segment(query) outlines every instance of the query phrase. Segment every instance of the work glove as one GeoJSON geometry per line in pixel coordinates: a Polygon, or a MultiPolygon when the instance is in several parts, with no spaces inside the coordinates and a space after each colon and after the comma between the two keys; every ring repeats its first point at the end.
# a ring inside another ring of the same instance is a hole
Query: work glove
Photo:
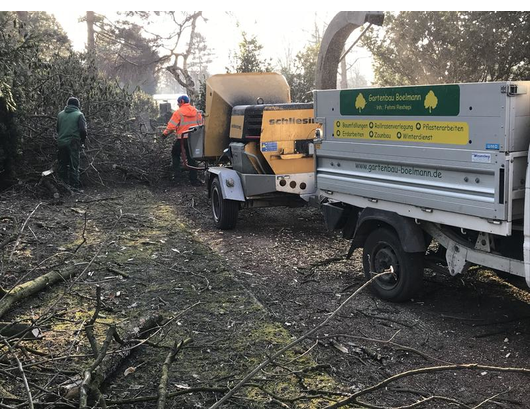
{"type": "Polygon", "coordinates": [[[161,135],[162,139],[163,139],[167,138],[168,134],[164,133],[162,133],[162,137],[161,135]]]}

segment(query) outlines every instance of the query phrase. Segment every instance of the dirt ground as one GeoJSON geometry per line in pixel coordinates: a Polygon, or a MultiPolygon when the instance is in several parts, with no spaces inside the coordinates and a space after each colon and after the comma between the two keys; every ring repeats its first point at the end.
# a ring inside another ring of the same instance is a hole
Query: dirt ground
{"type": "MultiPolygon", "coordinates": [[[[205,188],[167,182],[155,188],[136,184],[115,188],[87,189],[83,194],[65,195],[58,199],[13,190],[0,194],[0,242],[24,226],[21,234],[1,250],[0,286],[8,290],[16,284],[76,263],[77,275],[21,302],[8,312],[0,321],[32,323],[40,328],[43,337],[33,341],[10,340],[11,349],[0,339],[0,407],[27,407],[30,401],[17,360],[21,363],[35,406],[47,408],[79,406],[78,384],[95,360],[85,331],[96,309],[96,285],[101,285],[102,305],[93,328],[100,351],[110,325],[116,325],[121,337],[137,336],[124,344],[129,350],[119,362],[109,363],[124,347],[113,339],[101,366],[106,368],[100,389],[108,408],[155,408],[164,362],[175,344],[191,338],[179,351],[169,369],[166,408],[208,408],[217,401],[262,362],[270,361],[221,407],[225,408],[324,408],[362,390],[366,391],[347,407],[489,408],[529,408],[530,294],[500,279],[495,273],[474,267],[464,276],[450,279],[426,270],[423,291],[411,302],[396,305],[379,300],[367,289],[360,292],[319,331],[273,360],[269,356],[321,323],[364,283],[359,250],[349,262],[343,259],[349,244],[336,232],[327,232],[318,208],[241,210],[235,231],[218,231],[213,225],[205,188]],[[138,338],[140,325],[157,317],[157,325],[138,338]],[[413,372],[430,366],[432,370],[413,372]]],[[[89,406],[102,406],[93,397],[89,396],[89,406]]]]}

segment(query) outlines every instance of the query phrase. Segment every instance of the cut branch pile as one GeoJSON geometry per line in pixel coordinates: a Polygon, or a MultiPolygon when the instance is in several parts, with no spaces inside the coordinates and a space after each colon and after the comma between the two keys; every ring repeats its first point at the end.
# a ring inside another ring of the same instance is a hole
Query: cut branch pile
{"type": "MultiPolygon", "coordinates": [[[[87,141],[86,148],[81,150],[80,171],[81,182],[84,186],[95,185],[106,186],[131,181],[153,184],[169,174],[168,170],[171,162],[171,147],[170,140],[162,140],[157,134],[157,122],[152,120],[147,122],[149,131],[142,129],[146,124],[135,118],[131,119],[115,120],[102,125],[97,120],[89,125],[89,137],[87,141]]],[[[70,188],[59,181],[56,170],[56,150],[53,128],[38,138],[31,138],[30,146],[34,151],[27,150],[24,156],[27,161],[20,166],[28,169],[28,173],[20,174],[28,185],[38,185],[50,195],[56,197],[61,192],[67,192],[70,188]]],[[[44,126],[54,126],[54,122],[44,118],[41,122],[44,126]]],[[[87,112],[87,121],[91,117],[87,112]]]]}
{"type": "Polygon", "coordinates": [[[143,182],[154,182],[162,176],[170,161],[170,144],[161,141],[157,135],[157,127],[164,122],[154,120],[157,106],[153,100],[142,92],[132,92],[128,86],[120,85],[116,79],[103,77],[96,67],[93,57],[73,53],[66,57],[57,57],[45,66],[38,67],[21,85],[20,89],[28,94],[18,104],[17,120],[22,156],[16,165],[16,177],[28,188],[39,185],[39,190],[43,189],[54,195],[66,188],[58,182],[54,168],[57,157],[57,114],[64,109],[67,100],[72,94],[79,98],[87,123],[88,137],[85,148],[81,152],[80,172],[82,185],[106,185],[131,179],[143,182]]]}

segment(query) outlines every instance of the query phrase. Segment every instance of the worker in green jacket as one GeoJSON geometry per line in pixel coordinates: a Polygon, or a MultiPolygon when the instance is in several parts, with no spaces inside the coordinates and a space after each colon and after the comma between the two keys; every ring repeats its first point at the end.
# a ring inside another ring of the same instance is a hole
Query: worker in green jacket
{"type": "Polygon", "coordinates": [[[85,117],[80,110],[80,103],[78,99],[74,97],[69,97],[66,108],[58,114],[57,124],[58,166],[58,172],[60,179],[75,189],[79,189],[80,185],[79,178],[79,171],[80,153],[81,147],[84,147],[87,136],[87,130],[85,117]]]}

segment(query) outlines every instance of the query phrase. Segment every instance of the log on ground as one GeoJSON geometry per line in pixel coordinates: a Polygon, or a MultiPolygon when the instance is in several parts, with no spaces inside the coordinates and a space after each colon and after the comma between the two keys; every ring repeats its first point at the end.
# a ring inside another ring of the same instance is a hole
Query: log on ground
{"type": "Polygon", "coordinates": [[[66,269],[59,271],[54,270],[44,275],[15,287],[4,295],[0,301],[0,319],[12,308],[14,304],[40,291],[45,288],[72,276],[77,273],[80,268],[79,266],[73,266],[66,269]]]}

